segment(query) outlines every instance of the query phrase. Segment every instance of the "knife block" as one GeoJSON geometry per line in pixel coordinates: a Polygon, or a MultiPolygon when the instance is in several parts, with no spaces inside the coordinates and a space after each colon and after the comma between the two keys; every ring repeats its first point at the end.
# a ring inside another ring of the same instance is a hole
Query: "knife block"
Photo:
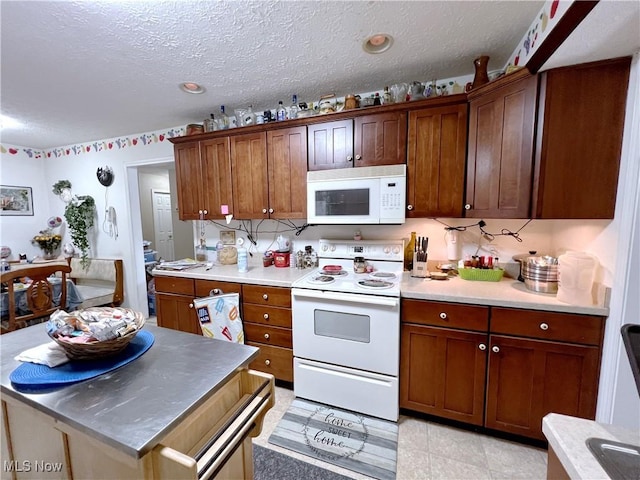
{"type": "Polygon", "coordinates": [[[422,253],[420,261],[418,261],[418,252],[414,252],[413,257],[413,267],[411,272],[411,276],[419,278],[425,278],[429,276],[427,265],[427,253],[422,253]]]}

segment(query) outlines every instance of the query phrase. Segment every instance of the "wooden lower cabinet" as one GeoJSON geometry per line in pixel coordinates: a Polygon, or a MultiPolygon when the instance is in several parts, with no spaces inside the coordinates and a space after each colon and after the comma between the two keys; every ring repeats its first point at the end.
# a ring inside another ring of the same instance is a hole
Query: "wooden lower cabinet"
{"type": "Polygon", "coordinates": [[[406,408],[475,425],[482,425],[485,389],[486,352],[487,334],[427,326],[406,324],[401,327],[401,350],[400,406],[406,408]]]}
{"type": "Polygon", "coordinates": [[[190,333],[200,334],[201,332],[196,312],[193,307],[193,300],[195,297],[195,282],[193,279],[177,277],[165,277],[157,276],[155,278],[157,321],[158,326],[177,330],[190,333]]]}
{"type": "Polygon", "coordinates": [[[250,364],[250,368],[271,374],[277,379],[288,382],[293,382],[292,322],[291,311],[291,294],[289,288],[259,286],[261,285],[243,285],[243,321],[245,337],[245,343],[260,348],[259,356],[250,364]]]}
{"type": "Polygon", "coordinates": [[[585,418],[594,419],[595,415],[599,366],[599,347],[568,344],[496,335],[490,335],[490,345],[485,427],[533,438],[544,439],[542,431],[542,418],[550,412],[585,418]]]}
{"type": "Polygon", "coordinates": [[[198,317],[193,305],[193,300],[218,294],[241,293],[241,284],[238,283],[176,277],[169,277],[155,276],[157,319],[158,326],[196,334],[202,334],[198,317]]]}
{"type": "Polygon", "coordinates": [[[602,342],[604,330],[604,317],[491,307],[490,320],[482,331],[471,331],[482,328],[482,317],[478,311],[464,309],[481,308],[426,301],[403,299],[400,383],[400,407],[530,438],[544,440],[541,419],[550,412],[590,419],[595,419],[602,342]],[[468,321],[465,329],[465,312],[468,321]]]}

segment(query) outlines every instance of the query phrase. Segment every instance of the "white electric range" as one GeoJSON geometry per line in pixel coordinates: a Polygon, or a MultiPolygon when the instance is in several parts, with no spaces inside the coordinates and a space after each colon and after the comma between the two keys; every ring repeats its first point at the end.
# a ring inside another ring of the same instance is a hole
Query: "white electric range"
{"type": "Polygon", "coordinates": [[[292,289],[293,340],[294,366],[294,394],[299,397],[394,421],[398,419],[400,322],[400,280],[403,268],[403,240],[375,240],[365,241],[320,239],[318,253],[319,267],[295,282],[292,289]],[[370,272],[354,273],[355,257],[362,257],[370,272]]]}

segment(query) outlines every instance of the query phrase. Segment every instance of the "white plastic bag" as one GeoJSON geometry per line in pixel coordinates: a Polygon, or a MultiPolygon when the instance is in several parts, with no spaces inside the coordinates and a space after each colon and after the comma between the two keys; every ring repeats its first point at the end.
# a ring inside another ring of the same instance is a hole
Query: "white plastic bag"
{"type": "Polygon", "coordinates": [[[198,316],[203,336],[243,344],[244,342],[244,335],[242,321],[240,316],[239,303],[239,294],[235,293],[226,294],[194,299],[194,303],[198,316]]]}

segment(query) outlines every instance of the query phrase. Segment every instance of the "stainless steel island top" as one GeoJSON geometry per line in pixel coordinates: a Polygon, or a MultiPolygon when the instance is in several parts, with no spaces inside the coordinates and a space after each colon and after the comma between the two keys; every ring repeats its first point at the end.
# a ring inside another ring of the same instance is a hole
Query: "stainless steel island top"
{"type": "Polygon", "coordinates": [[[154,335],[155,341],[151,348],[138,359],[113,371],[91,379],[43,393],[23,393],[14,389],[9,379],[10,373],[22,363],[13,358],[27,349],[50,341],[43,324],[19,330],[0,336],[1,380],[2,397],[11,397],[33,407],[57,420],[110,445],[135,458],[140,458],[151,449],[170,431],[227,382],[238,370],[247,366],[258,354],[258,348],[208,338],[150,325],[143,327],[154,335]]]}

